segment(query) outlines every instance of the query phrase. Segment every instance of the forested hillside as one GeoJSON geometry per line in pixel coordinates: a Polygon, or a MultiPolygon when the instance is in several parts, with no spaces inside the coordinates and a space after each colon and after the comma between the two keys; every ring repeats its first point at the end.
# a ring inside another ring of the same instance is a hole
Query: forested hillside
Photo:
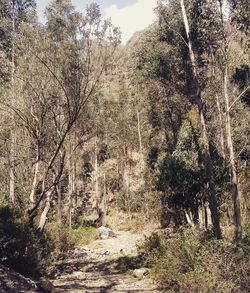
{"type": "MultiPolygon", "coordinates": [[[[64,258],[75,248],[93,242],[100,226],[107,226],[115,232],[128,230],[141,235],[152,226],[158,228],[139,246],[136,261],[128,258],[122,268],[135,269],[135,262],[140,267],[146,267],[163,292],[249,292],[250,288],[250,192],[249,167],[250,147],[249,141],[250,127],[250,38],[250,4],[248,0],[227,1],[203,0],[180,0],[160,1],[155,9],[157,21],[144,31],[136,32],[126,45],[121,44],[121,31],[108,20],[103,20],[99,7],[96,3],[89,4],[84,12],[76,11],[70,0],[52,0],[46,8],[46,24],[39,23],[36,10],[36,3],[32,0],[0,0],[0,248],[0,263],[26,276],[37,279],[54,274],[54,262],[64,258]]],[[[76,292],[68,288],[60,292],[76,292]]]]}

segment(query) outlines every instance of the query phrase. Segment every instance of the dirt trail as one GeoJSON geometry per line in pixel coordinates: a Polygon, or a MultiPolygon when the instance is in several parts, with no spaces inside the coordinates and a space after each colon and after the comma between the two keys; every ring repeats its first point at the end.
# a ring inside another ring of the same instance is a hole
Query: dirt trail
{"type": "Polygon", "coordinates": [[[131,272],[131,268],[136,268],[136,245],[139,241],[143,240],[144,236],[127,232],[120,232],[116,233],[117,237],[104,240],[96,240],[88,246],[85,246],[72,252],[72,257],[57,264],[58,274],[52,282],[56,293],[68,292],[77,293],[127,293],[131,292],[141,293],[146,292],[159,293],[152,281],[148,277],[138,278],[134,277],[131,272]]]}

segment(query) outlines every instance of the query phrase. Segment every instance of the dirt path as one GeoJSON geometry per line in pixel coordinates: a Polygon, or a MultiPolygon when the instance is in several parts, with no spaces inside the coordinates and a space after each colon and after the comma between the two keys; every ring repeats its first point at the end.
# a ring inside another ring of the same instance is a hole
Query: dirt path
{"type": "Polygon", "coordinates": [[[55,288],[56,293],[68,292],[77,293],[111,293],[148,292],[157,293],[156,287],[148,277],[137,277],[133,276],[133,270],[136,266],[138,259],[136,253],[136,245],[139,241],[143,240],[143,236],[129,232],[121,232],[116,233],[117,237],[104,240],[96,240],[91,245],[83,247],[74,251],[71,258],[67,260],[57,264],[58,274],[52,282],[55,288]]]}

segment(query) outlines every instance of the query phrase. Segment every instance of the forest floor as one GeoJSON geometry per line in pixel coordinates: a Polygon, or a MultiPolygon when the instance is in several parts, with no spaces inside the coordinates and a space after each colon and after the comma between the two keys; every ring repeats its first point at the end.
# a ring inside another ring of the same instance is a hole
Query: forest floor
{"type": "Polygon", "coordinates": [[[60,261],[56,263],[56,272],[55,276],[51,281],[54,287],[53,292],[58,293],[68,292],[75,293],[130,293],[134,292],[138,293],[149,292],[155,293],[159,292],[153,282],[149,277],[146,270],[142,268],[138,268],[139,265],[136,245],[145,238],[142,234],[134,233],[127,231],[120,231],[115,233],[116,237],[103,240],[99,239],[86,246],[74,250],[71,254],[69,258],[60,261]]]}

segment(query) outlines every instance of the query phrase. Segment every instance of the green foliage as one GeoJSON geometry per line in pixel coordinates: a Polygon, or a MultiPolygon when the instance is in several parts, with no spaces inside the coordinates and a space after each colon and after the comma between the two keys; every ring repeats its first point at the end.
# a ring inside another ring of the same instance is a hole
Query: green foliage
{"type": "Polygon", "coordinates": [[[161,191],[164,192],[165,196],[164,202],[170,207],[177,207],[194,208],[204,197],[204,193],[206,181],[204,167],[202,163],[201,143],[199,138],[200,136],[197,119],[197,115],[195,111],[190,111],[187,116],[186,120],[184,120],[178,134],[177,144],[175,150],[172,154],[166,153],[161,155],[158,160],[155,174],[156,176],[156,188],[161,191]]]}
{"type": "Polygon", "coordinates": [[[232,4],[233,9],[232,12],[233,17],[232,18],[233,22],[236,23],[239,28],[240,29],[246,32],[249,32],[250,24],[250,4],[248,0],[230,0],[230,1],[232,4]]]}
{"type": "Polygon", "coordinates": [[[122,178],[121,174],[118,173],[117,170],[113,169],[111,169],[106,172],[106,176],[105,181],[106,179],[106,185],[109,190],[114,193],[114,192],[119,191],[122,187],[122,178]]]}
{"type": "Polygon", "coordinates": [[[18,272],[26,276],[38,277],[41,272],[42,268],[47,262],[52,250],[51,239],[46,235],[40,238],[35,235],[34,231],[23,218],[19,212],[10,210],[8,206],[2,206],[0,209],[0,262],[12,268],[18,272]]]}
{"type": "MultiPolygon", "coordinates": [[[[239,67],[241,68],[235,68],[235,71],[233,75],[232,76],[232,81],[236,83],[241,91],[245,89],[248,85],[250,78],[250,69],[249,65],[245,64],[243,64],[239,67]]],[[[249,107],[250,105],[250,90],[248,89],[242,97],[242,99],[249,107]]]]}
{"type": "Polygon", "coordinates": [[[250,223],[247,223],[243,228],[243,243],[246,248],[250,251],[250,223]]]}
{"type": "Polygon", "coordinates": [[[28,225],[21,212],[11,210],[8,206],[2,206],[0,209],[0,263],[5,265],[26,276],[36,278],[46,271],[47,267],[53,259],[64,256],[71,250],[78,246],[89,244],[97,235],[97,229],[90,227],[77,227],[73,229],[53,223],[49,223],[41,237],[37,236],[33,228],[28,225]]]}
{"type": "Polygon", "coordinates": [[[249,287],[249,276],[246,278],[245,270],[249,271],[249,253],[235,252],[232,245],[222,241],[209,240],[194,229],[180,229],[178,233],[174,236],[162,235],[155,234],[148,238],[140,248],[141,254],[144,255],[145,264],[152,268],[152,275],[166,292],[244,292],[248,292],[249,287]]]}
{"type": "Polygon", "coordinates": [[[72,229],[68,227],[61,225],[59,225],[55,222],[50,222],[52,223],[48,223],[45,230],[45,234],[49,235],[53,240],[53,253],[55,258],[61,257],[64,256],[71,250],[78,246],[89,244],[97,235],[98,234],[96,229],[91,227],[84,227],[78,226],[72,229]]]}

